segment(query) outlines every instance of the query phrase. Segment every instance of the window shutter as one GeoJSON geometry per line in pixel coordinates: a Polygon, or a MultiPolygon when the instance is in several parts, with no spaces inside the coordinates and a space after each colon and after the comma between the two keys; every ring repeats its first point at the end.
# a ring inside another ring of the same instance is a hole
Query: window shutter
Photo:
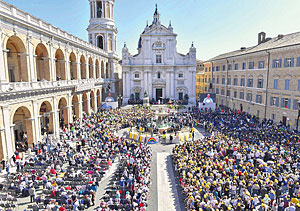
{"type": "Polygon", "coordinates": [[[291,99],[288,99],[288,109],[290,109],[291,105],[291,99]]]}
{"type": "Polygon", "coordinates": [[[271,95],[270,100],[270,106],[272,106],[273,102],[273,97],[271,95]]]}
{"type": "Polygon", "coordinates": [[[279,59],[279,68],[283,67],[281,66],[282,62],[282,59],[279,59]]]}
{"type": "Polygon", "coordinates": [[[273,59],[272,69],[273,68],[275,68],[275,59],[273,59]]]}
{"type": "Polygon", "coordinates": [[[262,68],[264,68],[265,67],[264,62],[263,60],[262,62],[262,68]]]}
{"type": "Polygon", "coordinates": [[[279,107],[279,97],[276,97],[276,106],[279,107]]]}
{"type": "Polygon", "coordinates": [[[261,81],[261,88],[265,87],[263,85],[263,78],[261,81]]]}
{"type": "Polygon", "coordinates": [[[285,58],[284,61],[284,67],[287,67],[287,58],[285,58]]]}
{"type": "Polygon", "coordinates": [[[281,98],[281,106],[279,107],[284,107],[284,98],[281,98]]]}
{"type": "Polygon", "coordinates": [[[293,101],[293,110],[297,110],[296,106],[297,104],[297,100],[295,98],[293,101]]]}
{"type": "Polygon", "coordinates": [[[298,89],[296,90],[300,91],[300,80],[298,80],[298,89]]]}
{"type": "Polygon", "coordinates": [[[297,61],[296,66],[299,67],[300,65],[300,57],[297,57],[297,61]]]}
{"type": "Polygon", "coordinates": [[[291,58],[291,67],[294,67],[294,58],[291,58]]]}
{"type": "Polygon", "coordinates": [[[256,103],[258,103],[258,95],[256,95],[256,103]]]}

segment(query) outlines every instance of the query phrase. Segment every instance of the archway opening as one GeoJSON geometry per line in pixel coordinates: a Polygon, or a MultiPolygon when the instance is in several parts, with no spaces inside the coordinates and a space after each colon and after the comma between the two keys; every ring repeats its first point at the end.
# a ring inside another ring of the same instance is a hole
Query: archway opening
{"type": "Polygon", "coordinates": [[[74,120],[79,119],[79,103],[78,96],[75,94],[72,99],[72,109],[73,121],[76,121],[74,120]]]}
{"type": "Polygon", "coordinates": [[[105,62],[101,61],[101,78],[105,78],[105,70],[104,63],[105,62]]]}
{"type": "Polygon", "coordinates": [[[13,116],[13,122],[14,128],[12,136],[12,140],[14,140],[16,150],[20,151],[18,152],[26,151],[28,150],[28,146],[32,145],[34,141],[33,140],[33,121],[32,116],[28,108],[22,106],[16,110],[13,116]]]}
{"type": "Polygon", "coordinates": [[[99,35],[97,38],[97,46],[102,49],[104,49],[104,41],[103,43],[104,39],[103,41],[103,36],[99,35]]]}
{"type": "Polygon", "coordinates": [[[85,57],[82,55],[80,59],[80,65],[81,75],[81,79],[87,79],[86,68],[86,64],[85,57]]]}
{"type": "Polygon", "coordinates": [[[76,57],[74,53],[72,52],[70,55],[69,59],[70,63],[70,68],[71,80],[78,80],[77,69],[76,57]]]}
{"type": "Polygon", "coordinates": [[[95,98],[94,91],[91,91],[90,96],[90,107],[91,107],[94,112],[95,110],[95,98]]]}
{"type": "Polygon", "coordinates": [[[97,95],[97,107],[100,108],[101,106],[101,94],[99,89],[98,88],[97,95]]]}
{"type": "Polygon", "coordinates": [[[106,63],[106,71],[105,78],[109,78],[109,66],[107,62],[106,63]]]}
{"type": "Polygon", "coordinates": [[[68,110],[67,101],[64,97],[59,100],[58,108],[59,112],[59,122],[60,128],[64,128],[69,122],[68,115],[68,110]]]}
{"type": "Polygon", "coordinates": [[[100,78],[100,73],[99,62],[97,58],[96,63],[96,78],[100,78]]]}
{"type": "Polygon", "coordinates": [[[87,94],[85,91],[82,96],[82,111],[86,113],[84,114],[88,114],[88,101],[87,94]]]}
{"type": "Polygon", "coordinates": [[[53,117],[53,113],[51,104],[47,101],[45,101],[41,104],[40,109],[40,123],[41,133],[42,137],[44,135],[53,134],[54,130],[54,125],[53,121],[54,121],[53,117]]]}
{"type": "Polygon", "coordinates": [[[11,36],[8,40],[6,44],[6,49],[8,50],[7,55],[8,74],[9,78],[9,82],[28,82],[29,80],[27,67],[26,50],[24,44],[21,39],[16,36],[11,36]]]}
{"type": "Polygon", "coordinates": [[[91,58],[89,58],[89,78],[94,78],[94,71],[93,62],[91,58]]]}
{"type": "Polygon", "coordinates": [[[45,80],[50,81],[50,74],[49,61],[48,52],[45,46],[41,43],[39,44],[38,44],[35,51],[36,57],[36,64],[37,76],[37,80],[40,81],[45,80]]]}
{"type": "Polygon", "coordinates": [[[55,57],[56,73],[56,80],[66,80],[65,64],[65,60],[64,55],[61,49],[58,49],[56,52],[55,57]]]}

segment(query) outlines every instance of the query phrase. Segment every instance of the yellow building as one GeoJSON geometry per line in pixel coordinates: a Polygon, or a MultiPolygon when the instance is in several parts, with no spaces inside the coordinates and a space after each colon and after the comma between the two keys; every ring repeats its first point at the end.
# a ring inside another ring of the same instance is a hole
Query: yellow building
{"type": "Polygon", "coordinates": [[[202,87],[203,89],[204,85],[203,86],[204,79],[204,75],[203,62],[200,60],[195,61],[197,62],[196,75],[196,100],[200,99],[199,98],[199,94],[203,93],[202,87]]]}

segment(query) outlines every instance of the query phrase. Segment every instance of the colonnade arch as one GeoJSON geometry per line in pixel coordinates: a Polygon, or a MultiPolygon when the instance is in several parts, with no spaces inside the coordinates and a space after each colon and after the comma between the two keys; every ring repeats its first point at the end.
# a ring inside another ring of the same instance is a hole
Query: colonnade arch
{"type": "Polygon", "coordinates": [[[93,108],[91,109],[95,111],[95,98],[94,91],[91,91],[90,94],[90,107],[93,108]]]}
{"type": "Polygon", "coordinates": [[[41,44],[38,44],[35,51],[36,59],[36,68],[37,80],[40,81],[45,80],[50,81],[51,79],[50,75],[49,60],[49,55],[47,49],[44,44],[40,43],[41,44]]]}
{"type": "Polygon", "coordinates": [[[65,125],[69,123],[68,112],[68,106],[66,98],[62,97],[63,98],[60,98],[58,105],[59,115],[59,119],[61,129],[64,125],[65,125]]]}
{"type": "Polygon", "coordinates": [[[92,58],[89,58],[89,66],[88,64],[89,70],[89,78],[94,78],[94,69],[93,62],[92,58]]]}
{"type": "Polygon", "coordinates": [[[85,91],[82,95],[82,111],[86,113],[87,115],[88,113],[88,99],[87,94],[85,91]]]}
{"type": "Polygon", "coordinates": [[[70,65],[70,72],[71,80],[78,80],[77,68],[76,57],[74,53],[72,52],[71,52],[69,57],[70,65]]]}
{"type": "Polygon", "coordinates": [[[40,107],[39,113],[40,121],[41,135],[43,135],[46,133],[53,134],[54,130],[54,126],[53,109],[51,103],[47,101],[43,101],[40,107]]]}
{"type": "Polygon", "coordinates": [[[97,58],[95,63],[96,69],[96,78],[100,78],[101,74],[100,72],[99,61],[97,58]]]}
{"type": "Polygon", "coordinates": [[[66,75],[65,66],[65,58],[63,53],[61,49],[58,49],[55,54],[55,58],[56,72],[56,79],[59,80],[65,80],[67,79],[66,75]]]}
{"type": "Polygon", "coordinates": [[[73,121],[76,119],[78,119],[80,117],[79,113],[80,115],[79,108],[79,99],[77,95],[75,93],[72,99],[72,114],[75,118],[75,119],[73,117],[73,121]]]}
{"type": "Polygon", "coordinates": [[[96,95],[97,93],[97,107],[100,108],[101,106],[101,96],[100,89],[98,89],[96,95]]]}
{"type": "Polygon", "coordinates": [[[25,144],[26,140],[29,145],[32,145],[34,141],[33,138],[33,120],[32,115],[30,111],[27,107],[23,106],[18,107],[14,113],[13,111],[12,118],[12,123],[14,127],[13,126],[12,136],[13,144],[15,144],[15,148],[20,150],[22,148],[26,146],[25,144]]]}
{"type": "Polygon", "coordinates": [[[86,61],[84,56],[82,55],[80,58],[80,67],[81,75],[81,79],[87,79],[86,66],[86,61]]]}
{"type": "Polygon", "coordinates": [[[105,78],[105,70],[104,63],[105,62],[101,61],[101,78],[105,78]]]}
{"type": "Polygon", "coordinates": [[[26,50],[25,46],[23,42],[19,37],[15,36],[11,36],[7,41],[6,43],[7,55],[8,78],[9,82],[28,82],[29,80],[28,70],[27,65],[26,50]]]}

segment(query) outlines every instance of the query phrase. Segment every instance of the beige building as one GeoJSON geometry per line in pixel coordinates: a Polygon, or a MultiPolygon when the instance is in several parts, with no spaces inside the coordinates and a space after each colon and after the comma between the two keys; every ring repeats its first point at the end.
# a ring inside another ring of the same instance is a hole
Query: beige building
{"type": "MultiPolygon", "coordinates": [[[[59,125],[71,123],[76,118],[82,119],[83,113],[90,113],[97,110],[101,105],[102,101],[108,92],[117,95],[118,91],[115,84],[119,82],[120,71],[118,60],[115,53],[115,45],[111,44],[113,48],[109,47],[105,44],[110,36],[106,34],[107,30],[103,33],[104,38],[102,46],[89,43],[82,40],[11,5],[0,0],[0,34],[1,38],[0,53],[0,159],[7,159],[11,158],[16,148],[17,143],[22,139],[22,134],[26,132],[29,145],[36,143],[42,139],[44,129],[48,130],[50,134],[59,135],[59,125]]],[[[99,21],[103,18],[112,19],[112,16],[100,16],[99,21]]],[[[90,9],[95,10],[92,3],[90,9]]],[[[110,11],[114,8],[110,5],[110,11]]],[[[93,23],[97,22],[93,18],[93,23]]]]}
{"type": "Polygon", "coordinates": [[[273,38],[266,38],[266,33],[262,32],[258,34],[258,41],[257,45],[247,48],[243,47],[239,50],[220,55],[209,60],[212,64],[213,76],[213,88],[217,96],[217,104],[244,111],[257,116],[261,119],[265,118],[274,120],[295,128],[297,124],[298,110],[298,102],[300,99],[300,32],[284,35],[279,35],[273,38]]]}
{"type": "Polygon", "coordinates": [[[197,59],[196,61],[197,65],[196,70],[196,90],[195,88],[196,94],[196,100],[198,100],[200,95],[200,94],[204,93],[204,68],[203,61],[197,59]]]}

